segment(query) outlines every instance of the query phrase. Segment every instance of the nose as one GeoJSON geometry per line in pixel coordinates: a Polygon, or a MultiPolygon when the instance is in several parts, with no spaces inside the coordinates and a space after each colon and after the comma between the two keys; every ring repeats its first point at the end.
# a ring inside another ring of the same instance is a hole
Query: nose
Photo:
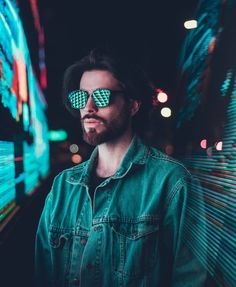
{"type": "Polygon", "coordinates": [[[92,96],[89,96],[88,100],[84,109],[87,113],[92,113],[97,111],[98,109],[98,108],[95,104],[92,98],[92,96]]]}

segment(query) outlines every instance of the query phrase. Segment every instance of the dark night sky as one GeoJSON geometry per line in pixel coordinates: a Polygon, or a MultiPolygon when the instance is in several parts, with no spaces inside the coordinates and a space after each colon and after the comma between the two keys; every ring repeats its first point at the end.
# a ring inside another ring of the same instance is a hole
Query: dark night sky
{"type": "Polygon", "coordinates": [[[48,110],[49,128],[53,129],[60,128],[64,128],[68,130],[70,139],[77,141],[79,136],[77,132],[78,128],[76,121],[70,116],[61,103],[61,88],[63,73],[68,66],[83,56],[92,48],[98,44],[105,42],[127,50],[140,62],[149,73],[152,79],[157,86],[167,91],[170,95],[170,100],[174,105],[174,99],[176,83],[176,76],[177,58],[180,51],[182,42],[187,32],[183,26],[183,22],[193,16],[198,1],[194,0],[172,1],[116,1],[112,0],[94,1],[66,0],[68,1],[44,0],[39,0],[40,15],[45,34],[45,45],[46,61],[48,80],[48,87],[45,93],[46,99],[48,103],[48,110]]]}

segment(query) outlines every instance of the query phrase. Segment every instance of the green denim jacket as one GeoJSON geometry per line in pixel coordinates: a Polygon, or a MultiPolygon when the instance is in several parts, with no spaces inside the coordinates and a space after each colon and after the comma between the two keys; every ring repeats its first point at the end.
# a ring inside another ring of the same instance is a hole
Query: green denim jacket
{"type": "Polygon", "coordinates": [[[120,166],[115,174],[100,184],[96,189],[94,194],[93,207],[88,191],[90,174],[97,155],[97,148],[92,154],[89,160],[62,172],[55,178],[52,188],[46,199],[45,206],[39,223],[36,237],[35,276],[36,285],[42,287],[51,286],[114,287],[122,286],[139,287],[147,286],[164,287],[173,286],[177,287],[204,286],[205,272],[197,257],[190,247],[196,239],[197,232],[193,230],[194,236],[187,236],[186,226],[198,226],[197,215],[194,219],[187,215],[188,206],[191,206],[191,191],[188,187],[192,177],[182,164],[153,148],[144,145],[138,137],[134,136],[133,140],[120,166]]]}

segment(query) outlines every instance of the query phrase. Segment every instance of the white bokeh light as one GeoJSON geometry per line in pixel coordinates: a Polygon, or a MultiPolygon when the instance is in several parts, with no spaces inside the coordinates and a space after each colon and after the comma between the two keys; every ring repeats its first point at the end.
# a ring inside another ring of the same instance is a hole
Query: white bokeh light
{"type": "Polygon", "coordinates": [[[184,22],[184,27],[187,29],[193,29],[197,28],[197,21],[195,20],[189,20],[184,22]]]}
{"type": "Polygon", "coordinates": [[[74,144],[71,144],[69,148],[71,153],[76,153],[80,150],[79,149],[78,145],[74,144]]]}
{"type": "Polygon", "coordinates": [[[162,103],[165,103],[168,99],[168,97],[166,93],[164,92],[159,92],[157,96],[158,101],[162,103]]]}
{"type": "Polygon", "coordinates": [[[162,116],[167,118],[171,116],[172,112],[170,108],[169,107],[165,107],[161,109],[161,114],[162,116]]]}

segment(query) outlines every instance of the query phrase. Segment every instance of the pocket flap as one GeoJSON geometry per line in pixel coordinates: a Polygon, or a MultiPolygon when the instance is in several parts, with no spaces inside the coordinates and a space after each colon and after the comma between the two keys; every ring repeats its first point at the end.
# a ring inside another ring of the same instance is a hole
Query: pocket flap
{"type": "Polygon", "coordinates": [[[130,222],[121,222],[113,223],[112,229],[113,229],[115,233],[119,234],[128,238],[132,240],[135,240],[139,238],[155,232],[159,230],[159,225],[158,221],[152,222],[154,221],[141,221],[139,222],[132,223],[130,222]]]}
{"type": "Polygon", "coordinates": [[[52,248],[62,248],[67,240],[70,239],[71,235],[69,232],[62,231],[58,230],[50,230],[49,233],[49,243],[52,248]]]}

